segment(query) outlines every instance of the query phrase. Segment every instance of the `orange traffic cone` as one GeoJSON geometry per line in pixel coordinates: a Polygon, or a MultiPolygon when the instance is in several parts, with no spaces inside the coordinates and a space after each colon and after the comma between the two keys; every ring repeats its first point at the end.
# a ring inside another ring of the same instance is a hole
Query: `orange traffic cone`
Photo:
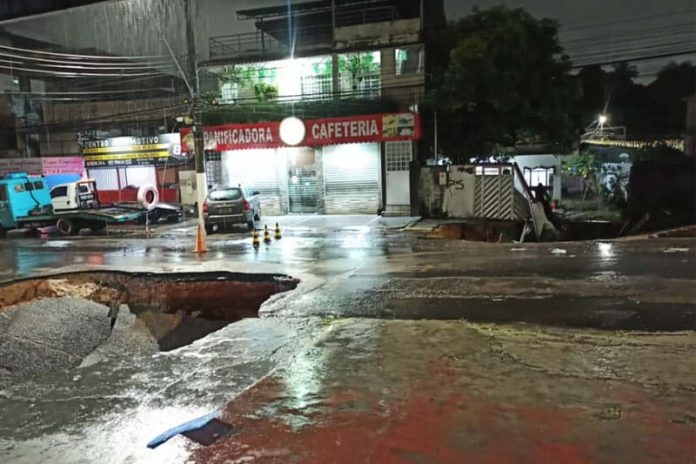
{"type": "Polygon", "coordinates": [[[194,253],[207,253],[208,251],[206,240],[206,234],[204,229],[202,225],[198,223],[196,234],[196,240],[195,244],[194,253]]]}

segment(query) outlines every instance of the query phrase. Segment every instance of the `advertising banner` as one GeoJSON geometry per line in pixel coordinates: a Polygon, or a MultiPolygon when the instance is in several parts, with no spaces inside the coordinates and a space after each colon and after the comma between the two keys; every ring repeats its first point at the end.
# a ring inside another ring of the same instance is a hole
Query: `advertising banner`
{"type": "Polygon", "coordinates": [[[149,165],[169,165],[184,164],[188,162],[190,158],[188,154],[182,152],[179,133],[140,137],[118,137],[99,140],[85,140],[81,142],[85,165],[87,168],[149,165]]]}
{"type": "MultiPolygon", "coordinates": [[[[299,145],[306,146],[315,146],[353,143],[416,140],[420,138],[420,124],[419,115],[415,113],[391,113],[387,114],[363,115],[338,118],[304,120],[305,137],[299,145]]],[[[242,149],[267,148],[277,148],[286,146],[281,139],[279,134],[280,122],[265,122],[252,124],[228,124],[203,128],[205,150],[218,152],[242,149]]],[[[181,131],[184,151],[193,152],[193,135],[187,127],[181,131]]]]}

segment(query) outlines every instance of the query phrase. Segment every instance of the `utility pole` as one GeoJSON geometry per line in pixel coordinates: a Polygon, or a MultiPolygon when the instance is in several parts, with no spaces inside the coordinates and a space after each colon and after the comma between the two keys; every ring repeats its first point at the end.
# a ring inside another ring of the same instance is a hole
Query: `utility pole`
{"type": "Polygon", "coordinates": [[[198,221],[194,253],[204,253],[208,251],[207,246],[203,207],[206,198],[207,184],[204,161],[204,142],[202,122],[201,93],[197,62],[197,52],[195,32],[196,22],[196,0],[186,0],[186,27],[188,76],[195,79],[195,91],[187,79],[187,83],[192,103],[191,115],[193,120],[192,131],[194,139],[194,154],[196,178],[197,204],[198,221]]]}

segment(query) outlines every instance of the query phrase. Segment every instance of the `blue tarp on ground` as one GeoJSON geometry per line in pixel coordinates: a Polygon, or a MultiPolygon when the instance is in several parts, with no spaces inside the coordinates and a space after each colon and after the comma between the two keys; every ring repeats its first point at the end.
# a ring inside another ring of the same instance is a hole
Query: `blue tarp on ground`
{"type": "Polygon", "coordinates": [[[45,175],[45,181],[49,189],[50,189],[57,185],[69,183],[74,182],[81,179],[81,175],[77,174],[51,174],[49,175],[45,175]]]}

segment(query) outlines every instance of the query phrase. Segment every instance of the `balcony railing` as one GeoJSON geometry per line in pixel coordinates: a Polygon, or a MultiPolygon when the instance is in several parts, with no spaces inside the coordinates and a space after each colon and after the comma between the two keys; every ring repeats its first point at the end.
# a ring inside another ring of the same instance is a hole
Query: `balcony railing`
{"type": "Polygon", "coordinates": [[[313,25],[304,27],[298,27],[294,32],[292,39],[279,40],[266,32],[259,30],[255,32],[236,34],[214,37],[209,39],[210,59],[233,57],[265,58],[286,56],[293,52],[298,52],[319,49],[331,49],[332,34],[330,25],[313,25]],[[288,42],[294,42],[293,47],[288,46],[288,42]]]}
{"type": "MultiPolygon", "coordinates": [[[[249,33],[243,33],[212,37],[209,40],[210,59],[248,57],[252,59],[288,56],[292,51],[296,52],[320,50],[330,50],[333,44],[334,37],[331,24],[315,24],[317,25],[301,26],[296,28],[292,38],[286,37],[277,38],[282,31],[273,35],[261,30],[249,33]],[[287,44],[294,42],[294,50],[287,44]]],[[[340,28],[364,24],[377,23],[401,19],[398,10],[392,6],[359,9],[341,10],[336,11],[336,26],[340,28]]]]}
{"type": "Polygon", "coordinates": [[[336,16],[336,23],[337,27],[341,27],[397,20],[400,16],[397,9],[392,6],[385,6],[383,7],[377,7],[337,11],[336,16]]]}

